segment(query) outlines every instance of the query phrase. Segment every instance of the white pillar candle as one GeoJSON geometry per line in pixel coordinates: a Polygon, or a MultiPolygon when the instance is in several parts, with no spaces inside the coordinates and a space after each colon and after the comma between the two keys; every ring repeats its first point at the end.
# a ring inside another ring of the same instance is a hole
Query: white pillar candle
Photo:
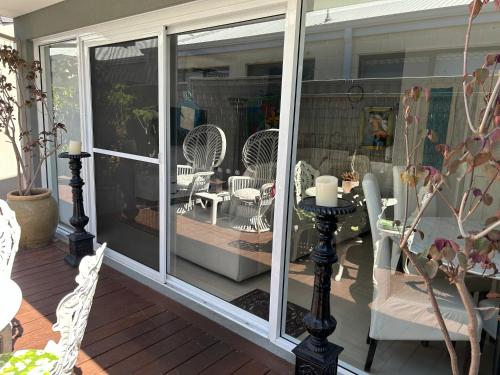
{"type": "Polygon", "coordinates": [[[81,154],[81,142],[79,141],[70,140],[68,150],[68,154],[73,155],[77,155],[81,154]]]}
{"type": "Polygon", "coordinates": [[[331,207],[336,207],[338,204],[337,192],[338,190],[338,179],[333,176],[328,176],[320,176],[315,180],[316,192],[316,203],[318,206],[331,207]]]}

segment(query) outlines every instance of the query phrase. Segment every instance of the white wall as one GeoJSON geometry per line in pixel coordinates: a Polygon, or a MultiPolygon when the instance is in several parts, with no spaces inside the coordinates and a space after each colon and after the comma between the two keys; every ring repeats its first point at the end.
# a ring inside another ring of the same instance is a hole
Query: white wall
{"type": "MultiPolygon", "coordinates": [[[[3,133],[0,133],[0,161],[1,165],[0,172],[0,199],[4,199],[7,192],[16,188],[16,179],[17,171],[14,153],[11,144],[7,142],[7,139],[3,133]]],[[[14,36],[13,25],[5,26],[0,25],[0,34],[14,36]]],[[[0,45],[8,44],[7,45],[13,44],[11,41],[0,37],[0,45]]],[[[6,74],[9,72],[0,65],[0,74],[6,74]]]]}

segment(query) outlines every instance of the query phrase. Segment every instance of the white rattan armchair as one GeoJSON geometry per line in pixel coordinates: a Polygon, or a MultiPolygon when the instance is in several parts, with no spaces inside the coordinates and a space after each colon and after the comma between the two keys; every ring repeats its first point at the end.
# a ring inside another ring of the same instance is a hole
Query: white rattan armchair
{"type": "Polygon", "coordinates": [[[201,191],[208,191],[210,181],[210,177],[214,174],[213,170],[222,164],[226,151],[226,140],[224,132],[218,126],[206,124],[197,127],[189,132],[183,142],[183,153],[188,165],[177,165],[177,189],[182,192],[189,193],[189,199],[186,209],[192,208],[194,194],[201,191]]]}
{"type": "Polygon", "coordinates": [[[271,225],[266,214],[271,207],[274,200],[274,196],[273,189],[275,181],[278,150],[278,145],[279,129],[267,129],[255,133],[248,138],[243,148],[242,160],[246,170],[244,176],[231,176],[228,180],[229,191],[231,200],[232,227],[238,230],[250,232],[270,231],[271,225]]]}
{"type": "Polygon", "coordinates": [[[60,342],[49,341],[44,350],[32,349],[21,350],[11,353],[0,354],[0,373],[38,374],[48,374],[55,375],[72,374],[86,327],[98,279],[98,273],[100,269],[106,244],[103,244],[93,256],[86,256],[80,261],[79,272],[76,278],[77,286],[74,291],[63,297],[56,310],[57,322],[53,327],[54,331],[60,332],[60,342]]]}
{"type": "Polygon", "coordinates": [[[8,206],[7,202],[0,200],[0,275],[10,277],[15,256],[18,250],[21,230],[16,220],[14,211],[8,206]]]}

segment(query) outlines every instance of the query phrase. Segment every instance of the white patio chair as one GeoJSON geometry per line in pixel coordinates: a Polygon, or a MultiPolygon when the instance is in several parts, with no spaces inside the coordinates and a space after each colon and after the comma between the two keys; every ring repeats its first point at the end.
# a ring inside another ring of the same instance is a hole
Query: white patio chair
{"type": "Polygon", "coordinates": [[[53,327],[54,331],[60,332],[60,342],[49,341],[44,350],[32,349],[21,350],[10,353],[0,354],[0,374],[49,374],[53,375],[72,374],[86,327],[98,279],[98,273],[101,267],[104,251],[107,244],[103,244],[93,256],[87,256],[82,259],[79,266],[79,273],[76,278],[77,286],[74,291],[63,297],[56,310],[57,320],[53,327]]]}
{"type": "MultiPolygon", "coordinates": [[[[299,204],[302,199],[306,197],[305,190],[315,185],[315,180],[320,174],[320,172],[304,161],[300,161],[296,164],[294,177],[295,191],[295,200],[296,224],[294,224],[294,232],[293,247],[290,259],[294,261],[307,253],[299,253],[299,248],[301,239],[304,232],[314,229],[314,216],[300,209],[299,204]]],[[[334,279],[340,281],[344,270],[344,266],[348,250],[353,246],[362,243],[362,240],[349,228],[352,224],[348,217],[344,216],[340,220],[336,234],[336,249],[339,260],[339,267],[334,279]]],[[[315,242],[312,242],[311,247],[315,245],[315,242]]]]}
{"type": "Polygon", "coordinates": [[[0,275],[10,277],[15,256],[18,250],[21,230],[16,220],[15,213],[4,200],[0,200],[0,275]]]}
{"type": "MultiPolygon", "coordinates": [[[[394,220],[404,221],[405,215],[406,189],[406,184],[403,183],[400,177],[401,173],[405,170],[405,166],[393,166],[393,195],[397,202],[397,203],[394,207],[394,220]]],[[[417,199],[421,202],[427,189],[420,182],[416,188],[409,188],[408,207],[408,223],[411,223],[412,219],[415,215],[415,211],[417,208],[417,199]],[[418,191],[418,197],[416,196],[415,189],[418,191]]],[[[395,273],[401,254],[401,250],[396,240],[392,244],[391,266],[393,274],[395,273]]],[[[429,204],[422,217],[435,217],[439,216],[437,208],[437,199],[433,199],[429,204]]],[[[403,262],[405,272],[415,274],[411,266],[407,266],[408,260],[404,257],[403,262]]]]}
{"type": "MultiPolygon", "coordinates": [[[[499,318],[500,298],[496,298],[494,299],[485,299],[479,302],[480,311],[483,319],[483,332],[481,336],[481,350],[483,349],[485,334],[489,335],[491,339],[496,341],[499,327],[500,323],[499,318]]],[[[500,345],[497,341],[495,344],[495,350],[497,345],[500,345]]]]}
{"type": "MultiPolygon", "coordinates": [[[[381,236],[377,226],[378,219],[385,217],[382,209],[380,192],[376,178],[372,173],[367,173],[364,178],[362,184],[368,210],[374,252],[373,277],[373,300],[371,306],[371,316],[369,332],[367,340],[370,346],[365,364],[365,371],[370,371],[378,340],[442,341],[443,336],[429,302],[424,281],[421,277],[397,272],[393,274],[391,270],[391,253],[387,237],[381,236]]],[[[435,278],[433,282],[434,291],[443,317],[452,341],[469,341],[467,324],[468,318],[460,298],[455,288],[448,283],[444,278],[435,278]]],[[[478,312],[476,316],[478,323],[478,338],[482,328],[482,321],[478,312]]]]}
{"type": "Polygon", "coordinates": [[[266,214],[270,208],[274,200],[273,188],[276,176],[276,169],[278,150],[278,145],[279,129],[267,129],[255,133],[248,138],[243,148],[242,159],[246,170],[244,176],[232,176],[228,178],[229,191],[231,199],[231,213],[233,218],[232,227],[237,230],[249,232],[256,232],[269,231],[271,226],[266,214]]]}
{"type": "Polygon", "coordinates": [[[226,138],[224,132],[218,126],[206,124],[197,127],[190,131],[185,138],[183,144],[183,153],[185,158],[189,165],[177,165],[177,188],[179,191],[189,193],[188,205],[184,209],[188,210],[192,208],[194,194],[203,191],[208,191],[211,177],[214,173],[214,169],[220,166],[224,159],[226,151],[226,138]]]}
{"type": "MultiPolygon", "coordinates": [[[[10,278],[15,257],[18,250],[21,230],[16,220],[15,213],[4,200],[0,200],[0,277],[5,277],[10,278]]],[[[12,348],[12,326],[10,323],[5,327],[0,327],[0,347],[2,351],[6,348],[12,348]]]]}

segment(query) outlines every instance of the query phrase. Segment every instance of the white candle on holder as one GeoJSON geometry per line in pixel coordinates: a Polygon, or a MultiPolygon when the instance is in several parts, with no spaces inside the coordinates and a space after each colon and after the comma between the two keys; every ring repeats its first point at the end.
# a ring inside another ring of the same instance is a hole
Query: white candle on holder
{"type": "Polygon", "coordinates": [[[79,141],[70,140],[68,150],[68,154],[71,155],[77,155],[81,154],[81,142],[79,141]]]}
{"type": "Polygon", "coordinates": [[[331,207],[337,207],[338,205],[337,190],[338,192],[338,179],[333,176],[328,176],[320,176],[315,180],[316,192],[316,203],[318,206],[331,207]]]}

